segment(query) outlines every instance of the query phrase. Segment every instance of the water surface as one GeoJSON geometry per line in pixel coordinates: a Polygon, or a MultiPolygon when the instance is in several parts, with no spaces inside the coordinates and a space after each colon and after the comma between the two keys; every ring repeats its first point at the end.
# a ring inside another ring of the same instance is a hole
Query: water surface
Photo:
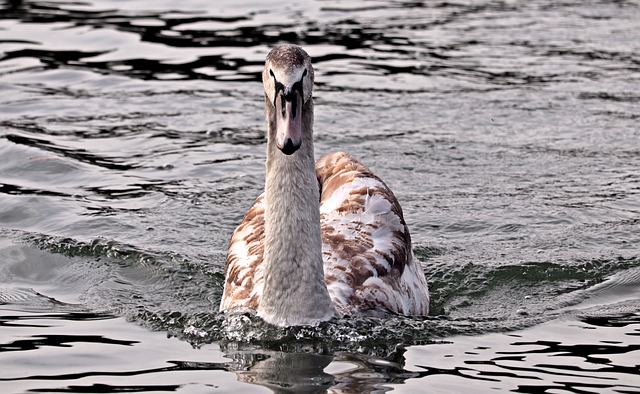
{"type": "Polygon", "coordinates": [[[346,391],[453,392],[473,387],[527,392],[637,392],[640,388],[640,253],[640,93],[640,5],[637,1],[423,2],[383,1],[351,2],[182,2],[140,1],[10,1],[0,3],[0,371],[3,392],[105,392],[346,391]],[[320,154],[340,149],[353,153],[387,182],[399,199],[432,290],[433,314],[427,318],[354,319],[332,322],[313,328],[274,330],[250,315],[225,320],[216,314],[222,290],[224,259],[229,236],[264,185],[264,120],[260,73],[268,49],[280,42],[300,43],[313,56],[316,73],[316,152],[320,154]]]}

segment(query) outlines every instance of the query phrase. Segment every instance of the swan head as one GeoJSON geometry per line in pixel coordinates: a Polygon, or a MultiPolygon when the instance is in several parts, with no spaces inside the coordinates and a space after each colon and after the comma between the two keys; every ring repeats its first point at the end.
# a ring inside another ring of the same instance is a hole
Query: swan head
{"type": "Polygon", "coordinates": [[[274,47],[267,56],[262,76],[265,93],[267,100],[267,104],[272,106],[275,114],[276,134],[275,132],[276,145],[284,154],[290,155],[299,149],[302,144],[302,118],[305,105],[312,97],[314,74],[310,57],[300,46],[287,44],[274,47]]]}

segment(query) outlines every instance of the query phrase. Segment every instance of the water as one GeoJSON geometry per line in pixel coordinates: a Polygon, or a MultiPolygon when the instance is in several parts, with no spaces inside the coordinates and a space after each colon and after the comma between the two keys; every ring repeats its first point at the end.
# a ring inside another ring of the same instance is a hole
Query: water
{"type": "Polygon", "coordinates": [[[3,392],[325,392],[400,392],[494,390],[525,392],[640,392],[640,230],[640,93],[640,3],[636,1],[424,2],[268,2],[143,1],[14,1],[0,2],[0,386],[3,392]],[[433,294],[433,315],[427,318],[356,319],[331,322],[314,328],[274,329],[247,315],[223,319],[215,313],[221,296],[224,258],[229,236],[264,184],[264,114],[259,72],[270,46],[285,41],[302,44],[313,57],[316,70],[316,152],[347,150],[366,163],[391,186],[401,202],[433,294]]]}

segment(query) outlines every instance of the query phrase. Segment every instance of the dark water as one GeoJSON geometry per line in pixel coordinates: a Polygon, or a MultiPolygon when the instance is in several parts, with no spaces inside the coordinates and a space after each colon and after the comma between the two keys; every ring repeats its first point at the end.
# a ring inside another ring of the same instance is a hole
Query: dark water
{"type": "Polygon", "coordinates": [[[640,2],[636,1],[291,2],[121,1],[17,1],[0,2],[0,387],[3,392],[283,392],[446,392],[503,390],[521,392],[640,392],[640,2]],[[270,46],[285,41],[304,45],[316,66],[316,149],[319,154],[340,149],[358,156],[390,185],[400,200],[433,293],[433,315],[425,319],[390,318],[335,321],[315,328],[276,330],[247,315],[225,320],[216,315],[223,278],[224,253],[231,233],[264,184],[264,114],[259,72],[270,46]]]}

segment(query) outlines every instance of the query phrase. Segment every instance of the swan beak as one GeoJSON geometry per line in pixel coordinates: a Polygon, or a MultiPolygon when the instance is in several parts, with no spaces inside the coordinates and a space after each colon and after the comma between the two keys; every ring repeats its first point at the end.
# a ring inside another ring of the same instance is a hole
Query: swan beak
{"type": "Polygon", "coordinates": [[[297,92],[293,92],[286,96],[280,91],[276,98],[276,145],[285,155],[290,155],[299,149],[302,144],[302,101],[300,96],[297,92]]]}

